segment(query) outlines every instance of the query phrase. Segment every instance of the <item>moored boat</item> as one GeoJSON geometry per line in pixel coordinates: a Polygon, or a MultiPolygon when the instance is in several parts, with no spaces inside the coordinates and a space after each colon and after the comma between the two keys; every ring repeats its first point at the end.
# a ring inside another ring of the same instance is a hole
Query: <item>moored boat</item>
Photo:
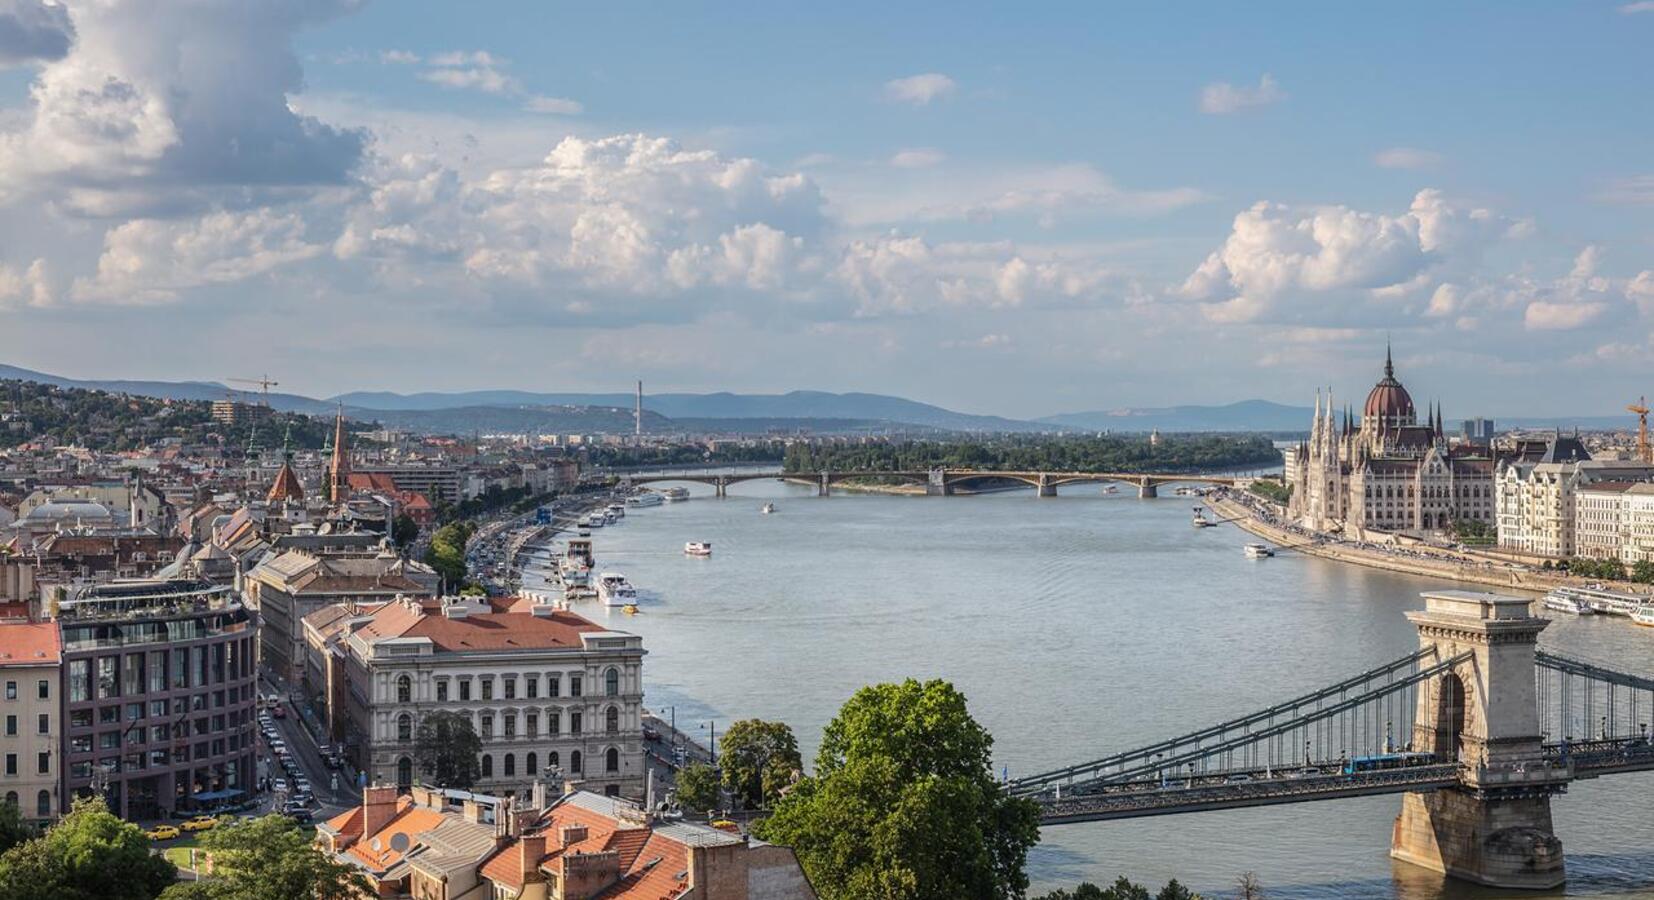
{"type": "Polygon", "coordinates": [[[1646,604],[1637,608],[1631,613],[1630,617],[1634,624],[1643,626],[1654,627],[1654,604],[1646,604]]]}
{"type": "Polygon", "coordinates": [[[691,496],[689,490],[683,487],[674,486],[666,488],[660,493],[665,501],[672,502],[687,501],[691,496]]]}
{"type": "Polygon", "coordinates": [[[661,505],[663,501],[661,494],[651,491],[646,490],[627,498],[626,505],[634,507],[649,507],[661,505]]]}
{"type": "Polygon", "coordinates": [[[1196,528],[1203,528],[1212,527],[1217,524],[1205,518],[1203,508],[1197,506],[1193,508],[1192,526],[1196,528]]]}
{"type": "Polygon", "coordinates": [[[1596,610],[1583,598],[1557,590],[1547,594],[1543,601],[1543,607],[1548,610],[1570,613],[1576,615],[1588,615],[1595,614],[1596,610]]]}
{"type": "Polygon", "coordinates": [[[684,551],[687,555],[703,557],[709,557],[712,552],[712,543],[703,541],[690,541],[685,544],[684,551]]]}
{"type": "Polygon", "coordinates": [[[637,598],[636,590],[621,573],[607,572],[598,576],[597,583],[597,591],[599,599],[609,606],[620,606],[635,605],[637,598]]]}
{"type": "Polygon", "coordinates": [[[1274,550],[1265,544],[1259,543],[1249,543],[1244,546],[1243,551],[1248,558],[1257,559],[1272,557],[1275,555],[1274,550]]]}

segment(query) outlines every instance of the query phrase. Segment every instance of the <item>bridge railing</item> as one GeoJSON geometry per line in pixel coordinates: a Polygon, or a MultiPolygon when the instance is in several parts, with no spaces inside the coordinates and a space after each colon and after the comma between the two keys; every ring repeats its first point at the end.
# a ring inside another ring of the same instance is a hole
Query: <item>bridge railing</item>
{"type": "MultiPolygon", "coordinates": [[[[1305,757],[1297,752],[1300,742],[1285,746],[1284,738],[1294,727],[1321,722],[1325,717],[1313,718],[1313,714],[1357,696],[1366,698],[1371,691],[1393,685],[1400,687],[1373,699],[1386,699],[1386,715],[1375,736],[1371,729],[1339,728],[1343,750],[1382,746],[1386,741],[1384,726],[1390,726],[1389,743],[1394,743],[1395,736],[1410,733],[1412,709],[1409,697],[1397,695],[1417,683],[1419,667],[1434,662],[1435,650],[1422,649],[1333,684],[1258,711],[1183,735],[1098,759],[1014,780],[1008,785],[1014,793],[1036,793],[1051,786],[1100,779],[1115,781],[1164,765],[1171,759],[1199,758],[1204,763],[1227,764],[1235,761],[1237,749],[1251,749],[1238,755],[1242,766],[1254,762],[1280,764],[1305,757]],[[1276,739],[1272,745],[1249,746],[1268,739],[1266,733],[1276,739]]],[[[1313,745],[1317,736],[1332,744],[1333,735],[1323,733],[1309,739],[1313,745]]]]}
{"type": "Polygon", "coordinates": [[[1620,743],[1636,739],[1647,740],[1650,736],[1650,723],[1654,721],[1654,678],[1616,670],[1584,659],[1536,649],[1536,695],[1542,732],[1549,743],[1560,746],[1565,742],[1577,749],[1599,742],[1620,743]]]}

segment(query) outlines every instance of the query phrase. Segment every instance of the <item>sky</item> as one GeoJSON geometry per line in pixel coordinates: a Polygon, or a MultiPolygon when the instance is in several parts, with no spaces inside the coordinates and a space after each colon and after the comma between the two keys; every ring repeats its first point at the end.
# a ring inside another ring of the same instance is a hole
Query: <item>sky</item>
{"type": "Polygon", "coordinates": [[[1608,2],[1169,4],[434,2],[423,0],[0,0],[0,362],[76,377],[219,380],[268,374],[291,392],[466,390],[625,391],[640,377],[649,391],[873,391],[1006,416],[1265,398],[1308,406],[1318,386],[1357,403],[1378,375],[1387,339],[1412,395],[1462,415],[1609,414],[1654,387],[1654,0],[1608,2]]]}

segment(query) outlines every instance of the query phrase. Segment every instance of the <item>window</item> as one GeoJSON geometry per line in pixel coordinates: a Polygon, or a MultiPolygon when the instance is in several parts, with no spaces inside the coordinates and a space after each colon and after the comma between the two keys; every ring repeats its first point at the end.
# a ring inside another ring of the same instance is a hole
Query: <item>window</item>
{"type": "Polygon", "coordinates": [[[578,734],[582,732],[582,727],[583,713],[577,709],[570,712],[570,732],[574,734],[578,734]]]}
{"type": "Polygon", "coordinates": [[[558,752],[553,751],[548,753],[547,762],[547,769],[553,769],[560,768],[560,756],[558,752]]]}
{"type": "Polygon", "coordinates": [[[481,699],[485,700],[492,700],[494,695],[494,684],[492,678],[485,678],[481,680],[481,699]]]}
{"type": "Polygon", "coordinates": [[[493,738],[493,716],[490,714],[484,714],[480,716],[480,737],[486,740],[493,738]]]}
{"type": "Polygon", "coordinates": [[[461,679],[458,683],[459,689],[458,694],[460,702],[465,702],[471,700],[471,684],[470,679],[461,679]]]}
{"type": "Polygon", "coordinates": [[[93,723],[93,715],[91,710],[85,709],[71,711],[71,727],[90,727],[93,723]]]}
{"type": "Polygon", "coordinates": [[[612,774],[618,773],[620,769],[619,762],[619,752],[617,748],[610,748],[606,751],[605,758],[605,773],[612,774]]]}
{"type": "Polygon", "coordinates": [[[70,739],[70,752],[75,753],[84,753],[93,751],[91,736],[78,736],[70,739]]]}
{"type": "MultiPolygon", "coordinates": [[[[10,776],[16,776],[18,773],[18,767],[17,754],[13,753],[7,753],[5,760],[5,775],[10,776]]],[[[13,794],[10,802],[15,803],[15,794],[13,794]]]]}
{"type": "Polygon", "coordinates": [[[559,675],[555,674],[547,674],[547,696],[551,698],[555,698],[560,696],[561,688],[561,679],[559,675]]]}
{"type": "Polygon", "coordinates": [[[516,679],[513,677],[506,677],[502,679],[503,693],[503,699],[511,700],[516,698],[516,679]]]}
{"type": "Polygon", "coordinates": [[[397,785],[400,791],[407,791],[412,785],[412,763],[410,758],[404,756],[399,759],[397,765],[397,785]]]}
{"type": "Polygon", "coordinates": [[[583,763],[581,751],[576,750],[571,752],[570,761],[570,772],[577,775],[583,773],[583,763]]]}
{"type": "Polygon", "coordinates": [[[525,676],[525,697],[529,699],[538,699],[538,693],[539,681],[537,677],[533,675],[525,676]]]}
{"type": "Polygon", "coordinates": [[[17,681],[8,681],[6,684],[6,700],[16,700],[18,696],[17,681]]]}
{"type": "Polygon", "coordinates": [[[43,751],[38,753],[37,762],[37,774],[45,775],[50,773],[50,751],[43,751]]]}
{"type": "Polygon", "coordinates": [[[448,698],[448,683],[445,679],[436,681],[436,696],[437,702],[447,702],[448,698]]]}
{"type": "Polygon", "coordinates": [[[50,715],[43,713],[38,715],[37,724],[37,733],[44,735],[50,733],[50,715]]]}
{"type": "Polygon", "coordinates": [[[538,735],[538,713],[530,711],[525,714],[525,736],[532,739],[538,735]]]}
{"type": "Polygon", "coordinates": [[[44,700],[49,699],[50,694],[49,681],[42,679],[37,682],[38,699],[44,700]]]}
{"type": "Polygon", "coordinates": [[[481,777],[486,778],[492,777],[493,771],[492,756],[485,753],[481,759],[481,777]]]}
{"type": "Polygon", "coordinates": [[[547,734],[551,736],[555,736],[561,733],[561,714],[559,710],[553,709],[547,710],[547,734]]]}
{"type": "Polygon", "coordinates": [[[147,681],[149,693],[157,693],[166,690],[166,679],[167,667],[165,651],[150,651],[147,666],[148,677],[147,681]]]}
{"type": "Polygon", "coordinates": [[[18,720],[16,715],[7,715],[5,722],[5,734],[9,737],[18,735],[18,720]]]}
{"type": "Polygon", "coordinates": [[[503,717],[503,736],[507,739],[513,739],[516,735],[516,717],[514,713],[506,713],[503,717]]]}
{"type": "Polygon", "coordinates": [[[406,674],[397,678],[396,687],[397,702],[402,703],[406,703],[411,702],[411,679],[406,674]]]}
{"type": "Polygon", "coordinates": [[[97,658],[97,695],[100,700],[120,696],[120,691],[118,665],[118,657],[109,656],[97,658]]]}
{"type": "Polygon", "coordinates": [[[612,734],[617,733],[619,729],[619,711],[617,707],[611,706],[605,710],[605,732],[612,734]]]}
{"type": "Polygon", "coordinates": [[[397,724],[397,736],[399,741],[404,742],[409,742],[412,738],[412,717],[405,713],[398,717],[397,724]]]}
{"type": "Polygon", "coordinates": [[[514,754],[506,753],[503,759],[503,775],[506,777],[513,777],[515,774],[515,759],[514,754]]]}
{"type": "Polygon", "coordinates": [[[611,697],[619,695],[619,671],[612,667],[607,669],[604,676],[605,684],[605,695],[611,697]]]}
{"type": "Polygon", "coordinates": [[[582,696],[583,677],[578,674],[571,674],[569,695],[572,697],[578,697],[582,696]]]}
{"type": "Polygon", "coordinates": [[[37,795],[37,817],[42,818],[47,818],[51,816],[51,802],[49,790],[40,790],[37,795]]]}
{"type": "Polygon", "coordinates": [[[526,756],[525,765],[525,774],[532,777],[537,776],[538,772],[537,765],[537,754],[533,752],[529,752],[526,756]]]}
{"type": "Polygon", "coordinates": [[[145,667],[145,656],[141,653],[135,653],[124,656],[124,669],[122,675],[122,680],[128,694],[140,694],[144,692],[145,679],[144,675],[145,667]]]}

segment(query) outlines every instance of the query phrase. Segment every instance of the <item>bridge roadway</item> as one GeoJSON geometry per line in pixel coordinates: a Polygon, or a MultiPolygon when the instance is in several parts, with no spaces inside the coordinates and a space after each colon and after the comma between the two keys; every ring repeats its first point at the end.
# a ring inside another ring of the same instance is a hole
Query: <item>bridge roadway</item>
{"type": "Polygon", "coordinates": [[[1127,483],[1137,485],[1141,497],[1156,497],[1160,485],[1171,483],[1234,485],[1241,477],[1232,475],[1208,475],[1187,473],[1095,472],[934,468],[925,470],[830,470],[817,472],[741,471],[726,473],[689,472],[680,473],[621,474],[622,480],[632,485],[677,481],[714,485],[718,496],[725,496],[728,485],[748,481],[766,479],[808,480],[818,484],[818,496],[829,496],[833,484],[861,478],[894,478],[924,485],[929,494],[950,495],[959,486],[968,482],[993,479],[1021,482],[1037,489],[1040,496],[1055,496],[1058,486],[1080,483],[1127,483]]]}

